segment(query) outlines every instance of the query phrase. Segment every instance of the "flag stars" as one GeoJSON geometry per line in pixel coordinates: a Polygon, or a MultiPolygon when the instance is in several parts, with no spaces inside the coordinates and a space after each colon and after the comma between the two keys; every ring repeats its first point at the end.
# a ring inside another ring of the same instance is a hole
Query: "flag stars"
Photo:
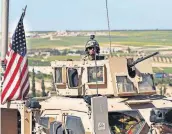
{"type": "Polygon", "coordinates": [[[16,52],[22,56],[25,56],[26,52],[26,46],[25,33],[24,29],[23,24],[24,23],[20,22],[17,28],[16,29],[16,30],[13,36],[12,43],[12,49],[16,52]]]}

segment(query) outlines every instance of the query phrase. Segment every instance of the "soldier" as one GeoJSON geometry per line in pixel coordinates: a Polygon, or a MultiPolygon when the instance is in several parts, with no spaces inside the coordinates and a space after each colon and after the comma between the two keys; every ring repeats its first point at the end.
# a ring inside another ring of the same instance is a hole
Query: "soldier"
{"type": "Polygon", "coordinates": [[[108,58],[109,57],[101,56],[99,55],[100,51],[99,43],[94,39],[95,37],[95,35],[91,35],[90,38],[89,42],[88,40],[85,46],[85,51],[86,55],[83,60],[95,60],[96,57],[96,60],[103,60],[108,58]]]}
{"type": "MultiPolygon", "coordinates": [[[[85,49],[86,55],[84,59],[85,60],[95,60],[95,57],[97,61],[98,60],[104,59],[104,55],[103,57],[101,56],[99,56],[100,49],[99,44],[95,39],[94,41],[95,35],[91,35],[90,38],[90,39],[86,44],[85,49]]],[[[103,71],[101,67],[97,67],[97,78],[96,75],[96,70],[94,66],[93,68],[89,69],[89,75],[88,73],[89,79],[89,81],[92,82],[101,81],[102,83],[103,79],[103,71]]]]}
{"type": "Polygon", "coordinates": [[[98,59],[98,55],[100,51],[99,44],[95,39],[94,41],[95,35],[91,35],[90,38],[89,42],[88,40],[85,47],[85,49],[86,55],[84,59],[85,60],[95,60],[95,56],[97,61],[98,59]]]}

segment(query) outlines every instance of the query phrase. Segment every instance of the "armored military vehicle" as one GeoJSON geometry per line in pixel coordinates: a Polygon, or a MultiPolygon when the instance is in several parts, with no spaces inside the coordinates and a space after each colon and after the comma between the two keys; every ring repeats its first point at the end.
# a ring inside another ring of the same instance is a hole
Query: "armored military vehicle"
{"type": "MultiPolygon", "coordinates": [[[[69,60],[65,61],[54,61],[51,63],[54,80],[56,91],[48,96],[40,98],[33,98],[21,101],[10,101],[3,105],[1,105],[1,133],[4,134],[136,134],[159,133],[161,128],[166,133],[172,133],[171,128],[172,125],[171,120],[171,112],[172,102],[163,96],[157,96],[153,77],[153,73],[150,60],[148,58],[157,54],[155,53],[142,58],[136,57],[119,57],[111,56],[108,58],[99,55],[99,50],[100,50],[98,42],[94,40],[94,36],[92,36],[86,45],[86,49],[87,55],[80,61],[69,60]]],[[[4,0],[3,5],[4,12],[3,16],[4,24],[8,24],[8,11],[4,9],[8,9],[8,1],[4,0]]],[[[3,26],[5,33],[7,33],[3,44],[7,46],[8,34],[7,25],[3,26]]],[[[6,49],[2,49],[4,53],[6,49]]],[[[107,0],[106,2],[106,9],[107,7],[107,0]]],[[[108,18],[108,11],[107,13],[107,20],[108,18]]]]}
{"type": "Polygon", "coordinates": [[[103,58],[98,54],[99,46],[95,40],[92,38],[86,43],[86,51],[97,50],[93,53],[94,59],[84,58],[83,60],[77,61],[71,59],[66,61],[53,61],[51,64],[56,91],[52,92],[49,96],[29,99],[25,101],[12,101],[2,106],[2,131],[3,133],[26,134],[84,134],[137,134],[158,133],[162,130],[171,132],[172,122],[171,114],[172,106],[172,102],[165,97],[156,95],[156,92],[150,58],[159,53],[157,52],[144,57],[118,57],[112,56],[108,58],[103,58]],[[14,128],[8,129],[8,125],[9,123],[13,124],[14,128]],[[159,126],[166,126],[168,130],[160,128],[159,126]]]}

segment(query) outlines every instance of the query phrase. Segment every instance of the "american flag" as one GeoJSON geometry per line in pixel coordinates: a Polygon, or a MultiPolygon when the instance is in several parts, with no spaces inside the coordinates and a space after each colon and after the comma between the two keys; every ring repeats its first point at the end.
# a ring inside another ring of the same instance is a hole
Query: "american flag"
{"type": "Polygon", "coordinates": [[[12,37],[12,39],[11,43],[8,48],[8,53],[7,51],[5,62],[6,60],[6,69],[4,74],[4,78],[1,96],[1,104],[5,104],[7,101],[16,100],[23,100],[26,96],[28,94],[30,85],[29,80],[28,62],[26,53],[27,53],[26,43],[24,26],[23,24],[23,20],[25,13],[26,12],[23,12],[18,23],[18,24],[12,37]]]}

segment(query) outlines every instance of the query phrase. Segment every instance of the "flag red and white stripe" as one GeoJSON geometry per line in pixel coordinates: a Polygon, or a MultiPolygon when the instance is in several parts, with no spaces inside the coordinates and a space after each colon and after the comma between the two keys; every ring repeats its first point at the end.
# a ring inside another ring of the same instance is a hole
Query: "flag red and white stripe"
{"type": "Polygon", "coordinates": [[[23,100],[26,96],[28,94],[30,85],[29,83],[29,79],[28,62],[26,52],[26,46],[25,33],[23,23],[23,13],[22,15],[16,29],[14,35],[13,33],[12,41],[8,48],[8,52],[7,52],[5,61],[6,65],[6,69],[4,74],[4,78],[1,96],[1,104],[5,104],[7,101],[16,100],[23,100]]]}

